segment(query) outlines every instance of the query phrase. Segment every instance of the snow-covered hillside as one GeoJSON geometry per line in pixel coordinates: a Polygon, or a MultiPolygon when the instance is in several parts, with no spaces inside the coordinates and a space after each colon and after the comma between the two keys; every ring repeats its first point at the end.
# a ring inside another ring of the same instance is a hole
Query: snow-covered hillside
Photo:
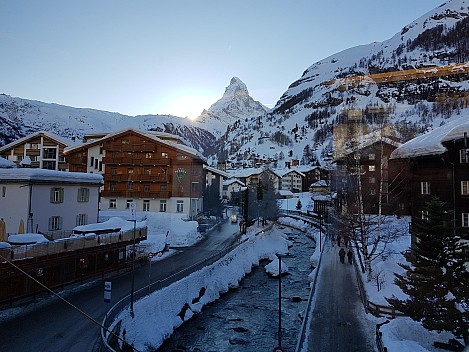
{"type": "Polygon", "coordinates": [[[405,141],[428,130],[467,114],[463,113],[469,106],[469,13],[469,0],[452,0],[429,12],[406,26],[389,40],[351,48],[328,57],[310,66],[297,81],[293,82],[277,103],[273,110],[259,118],[252,118],[233,126],[224,137],[226,149],[216,156],[229,159],[228,166],[237,167],[242,165],[255,166],[257,159],[268,160],[282,164],[284,159],[298,159],[306,163],[318,160],[324,165],[333,157],[334,147],[333,131],[336,126],[353,116],[370,128],[384,122],[392,126],[395,136],[405,141]],[[416,69],[437,66],[422,76],[416,69]],[[453,73],[456,64],[458,71],[453,73]]]}

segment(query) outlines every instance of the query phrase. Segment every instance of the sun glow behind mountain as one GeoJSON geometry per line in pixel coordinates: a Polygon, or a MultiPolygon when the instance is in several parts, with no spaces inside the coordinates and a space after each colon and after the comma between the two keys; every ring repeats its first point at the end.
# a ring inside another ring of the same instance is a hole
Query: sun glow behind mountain
{"type": "Polygon", "coordinates": [[[176,97],[169,101],[168,102],[164,110],[172,115],[189,118],[189,119],[194,120],[201,114],[204,109],[207,109],[219,98],[215,96],[193,94],[184,96],[176,97]]]}

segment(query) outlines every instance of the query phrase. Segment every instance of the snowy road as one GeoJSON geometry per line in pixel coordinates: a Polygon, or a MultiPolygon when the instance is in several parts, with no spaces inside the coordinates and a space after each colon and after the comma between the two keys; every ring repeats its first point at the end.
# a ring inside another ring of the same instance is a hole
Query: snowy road
{"type": "MultiPolygon", "coordinates": [[[[96,351],[98,346],[100,334],[99,327],[91,321],[66,304],[55,299],[47,299],[43,304],[35,304],[19,313],[7,317],[8,312],[0,312],[0,338],[2,351],[19,352],[56,352],[73,352],[96,351]]],[[[221,227],[213,230],[205,239],[193,246],[184,249],[183,251],[151,265],[151,281],[159,280],[201,261],[235,242],[237,237],[234,233],[240,230],[236,225],[226,222],[221,227]]],[[[77,307],[100,323],[111,305],[103,303],[104,280],[96,280],[95,282],[85,285],[76,290],[67,293],[66,298],[77,307]]],[[[130,293],[131,272],[119,276],[105,279],[112,282],[112,304],[130,293]]],[[[135,291],[147,284],[150,266],[138,267],[135,272],[135,291]]]]}

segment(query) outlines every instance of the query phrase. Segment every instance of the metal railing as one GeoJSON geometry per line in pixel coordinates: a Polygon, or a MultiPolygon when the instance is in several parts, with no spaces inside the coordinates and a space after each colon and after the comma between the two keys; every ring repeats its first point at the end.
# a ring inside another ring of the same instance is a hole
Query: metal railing
{"type": "MultiPolygon", "coordinates": [[[[134,293],[134,301],[135,301],[163,288],[168,286],[173,283],[182,279],[192,273],[212,264],[221,259],[226,255],[239,246],[239,242],[233,245],[224,249],[212,256],[190,266],[170,276],[160,280],[157,280],[141,288],[134,293]]],[[[130,305],[131,299],[131,294],[129,294],[116,303],[106,314],[102,322],[101,333],[101,344],[105,351],[112,352],[119,352],[110,345],[108,340],[111,336],[112,333],[110,327],[119,313],[121,313],[126,307],[130,305]]],[[[271,229],[273,225],[272,224],[256,233],[255,235],[271,229]]]]}

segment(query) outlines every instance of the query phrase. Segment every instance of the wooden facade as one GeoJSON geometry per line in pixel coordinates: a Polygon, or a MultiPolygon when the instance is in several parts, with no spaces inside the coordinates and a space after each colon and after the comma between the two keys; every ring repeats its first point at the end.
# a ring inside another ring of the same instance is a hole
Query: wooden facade
{"type": "Polygon", "coordinates": [[[336,160],[337,167],[331,183],[333,190],[338,192],[339,203],[342,211],[356,214],[359,210],[358,197],[359,188],[361,187],[361,195],[363,207],[363,212],[369,214],[377,214],[381,195],[382,208],[381,210],[383,214],[392,214],[396,212],[395,204],[390,203],[389,196],[389,175],[390,173],[388,160],[391,153],[397,148],[397,143],[378,140],[363,147],[359,147],[354,151],[347,154],[336,160]]]}
{"type": "Polygon", "coordinates": [[[104,178],[104,186],[101,192],[101,210],[117,210],[127,208],[129,202],[137,201],[137,211],[175,211],[183,212],[191,216],[202,210],[202,196],[204,184],[203,161],[194,149],[176,143],[174,139],[170,140],[159,138],[157,134],[128,129],[117,133],[111,134],[65,151],[66,160],[69,164],[70,171],[77,172],[94,172],[101,173],[104,178]],[[179,205],[175,204],[179,199],[179,205]]]}
{"type": "Polygon", "coordinates": [[[448,220],[452,221],[455,233],[469,239],[469,146],[461,139],[441,143],[446,147],[447,151],[441,154],[417,156],[409,158],[391,159],[391,163],[396,170],[400,170],[401,176],[395,180],[396,184],[393,188],[392,199],[399,199],[406,204],[412,217],[412,221],[423,216],[422,211],[426,203],[435,197],[447,204],[448,220]],[[397,191],[401,196],[396,196],[397,191]]]}
{"type": "Polygon", "coordinates": [[[0,156],[6,159],[14,162],[19,166],[56,170],[62,171],[66,171],[68,167],[63,154],[64,150],[68,145],[66,142],[44,131],[40,131],[8,144],[0,148],[0,156]],[[29,158],[30,162],[24,163],[29,158]]]}

